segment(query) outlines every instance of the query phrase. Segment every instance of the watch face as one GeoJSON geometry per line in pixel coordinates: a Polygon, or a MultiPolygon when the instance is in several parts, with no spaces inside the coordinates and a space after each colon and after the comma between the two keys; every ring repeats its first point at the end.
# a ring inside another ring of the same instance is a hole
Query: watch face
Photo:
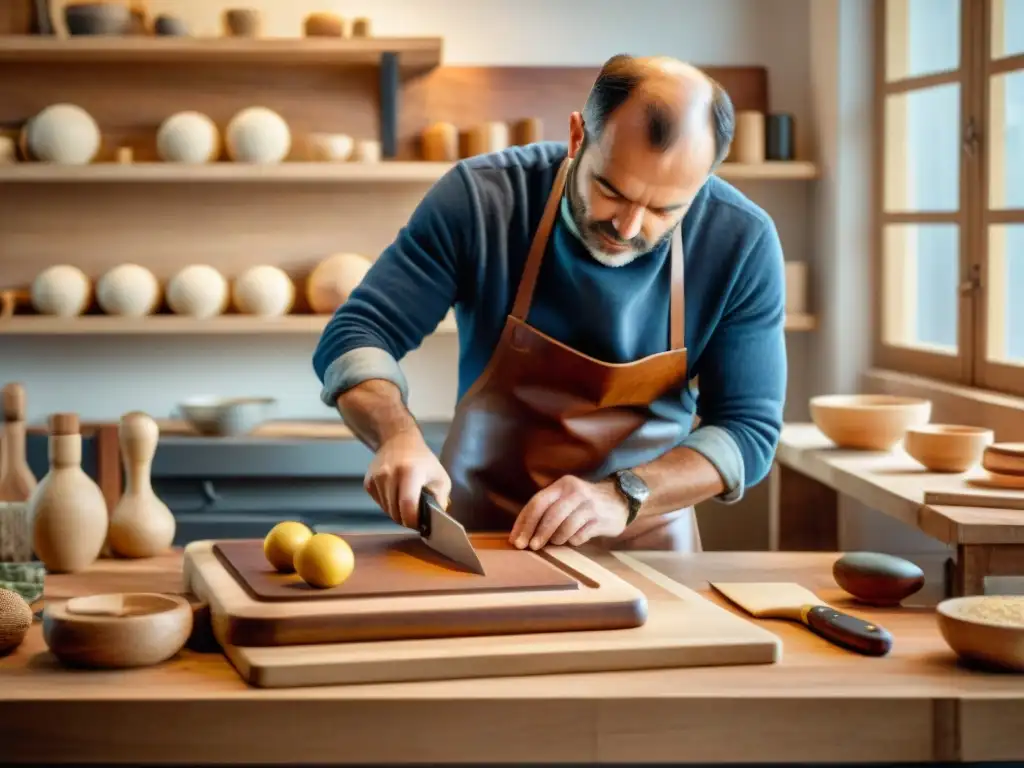
{"type": "Polygon", "coordinates": [[[619,482],[624,492],[631,497],[641,502],[647,499],[650,493],[648,486],[634,473],[626,471],[619,474],[619,482]]]}

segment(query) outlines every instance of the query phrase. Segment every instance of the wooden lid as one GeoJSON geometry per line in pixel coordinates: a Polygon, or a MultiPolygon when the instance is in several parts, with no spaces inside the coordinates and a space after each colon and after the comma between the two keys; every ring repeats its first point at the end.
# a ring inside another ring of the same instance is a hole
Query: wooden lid
{"type": "Polygon", "coordinates": [[[80,427],[79,418],[76,413],[56,413],[50,415],[49,422],[49,428],[50,434],[54,436],[67,435],[75,435],[80,433],[80,427]]]}
{"type": "Polygon", "coordinates": [[[3,419],[10,422],[17,421],[24,421],[26,412],[26,399],[24,386],[16,382],[6,384],[2,391],[2,407],[3,419]]]}

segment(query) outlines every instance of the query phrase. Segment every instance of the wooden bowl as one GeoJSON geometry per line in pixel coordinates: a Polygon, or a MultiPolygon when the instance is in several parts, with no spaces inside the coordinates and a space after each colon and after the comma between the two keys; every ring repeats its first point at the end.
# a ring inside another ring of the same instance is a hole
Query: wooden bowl
{"type": "Polygon", "coordinates": [[[948,599],[938,604],[936,610],[939,629],[948,646],[961,658],[972,663],[1003,670],[1024,671],[1024,596],[1008,596],[980,595],[948,599]]]}
{"type": "Polygon", "coordinates": [[[1024,443],[993,443],[986,448],[982,457],[982,466],[988,471],[1000,475],[1024,475],[1024,443]]]}
{"type": "Polygon", "coordinates": [[[43,613],[43,634],[48,648],[60,661],[68,665],[98,668],[130,668],[158,664],[177,654],[189,639],[193,623],[193,608],[186,599],[179,596],[154,593],[114,593],[75,598],[65,602],[46,606],[43,613]]]}
{"type": "Polygon", "coordinates": [[[932,402],[925,399],[884,395],[831,395],[812,397],[809,404],[812,420],[821,432],[839,447],[862,450],[889,451],[902,439],[909,428],[927,423],[931,415],[932,402]]]}
{"type": "Polygon", "coordinates": [[[908,428],[904,440],[904,448],[909,455],[930,471],[960,473],[972,468],[980,462],[986,447],[994,441],[994,432],[990,429],[971,426],[940,424],[927,424],[908,428]]]}
{"type": "Polygon", "coordinates": [[[68,4],[64,9],[65,21],[69,35],[78,36],[112,35],[116,36],[128,34],[132,30],[133,20],[132,13],[127,5],[106,2],[68,4]]]}

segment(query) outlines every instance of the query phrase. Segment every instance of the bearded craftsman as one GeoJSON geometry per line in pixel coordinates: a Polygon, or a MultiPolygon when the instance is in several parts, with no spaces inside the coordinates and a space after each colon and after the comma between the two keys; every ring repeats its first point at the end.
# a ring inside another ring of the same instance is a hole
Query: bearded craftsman
{"type": "Polygon", "coordinates": [[[780,436],[787,375],[784,323],[784,263],[780,241],[771,217],[715,173],[732,140],[733,107],[724,89],[698,69],[673,59],[615,56],[601,69],[582,111],[570,114],[568,143],[543,142],[462,160],[429,190],[404,227],[325,328],[313,358],[323,397],[374,454],[364,488],[392,519],[415,530],[421,491],[431,491],[469,531],[503,531],[518,548],[593,544],[615,549],[700,551],[693,505],[712,499],[731,504],[767,475],[780,436]],[[408,385],[398,362],[429,335],[453,306],[459,333],[458,400],[440,456],[431,451],[407,406],[408,385]]]}

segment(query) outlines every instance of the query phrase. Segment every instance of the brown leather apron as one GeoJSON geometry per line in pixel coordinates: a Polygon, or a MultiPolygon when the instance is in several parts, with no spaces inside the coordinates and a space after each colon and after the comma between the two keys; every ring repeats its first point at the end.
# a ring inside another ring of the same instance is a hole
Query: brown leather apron
{"type": "MultiPolygon", "coordinates": [[[[682,391],[687,382],[687,354],[684,338],[684,283],[681,226],[676,228],[671,244],[670,349],[626,364],[605,363],[579,352],[529,326],[526,321],[539,271],[559,206],[569,166],[568,158],[561,166],[530,249],[515,300],[496,349],[482,374],[459,401],[440,457],[453,483],[448,511],[472,531],[510,531],[518,513],[536,492],[567,474],[595,482],[618,470],[649,462],[677,446],[689,433],[689,426],[657,415],[648,407],[670,391],[682,391]]],[[[618,538],[594,540],[603,547],[693,552],[701,550],[693,507],[661,515],[641,515],[618,538]]]]}

